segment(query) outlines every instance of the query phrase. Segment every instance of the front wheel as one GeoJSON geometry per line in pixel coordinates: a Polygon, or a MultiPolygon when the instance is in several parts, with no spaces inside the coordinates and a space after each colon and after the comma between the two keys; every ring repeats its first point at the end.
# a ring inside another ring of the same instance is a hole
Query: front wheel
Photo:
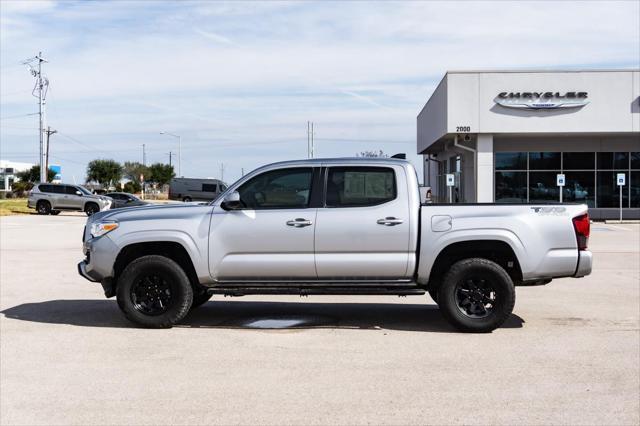
{"type": "Polygon", "coordinates": [[[147,255],[134,260],[126,267],[118,279],[117,290],[117,301],[120,308],[128,319],[137,324],[149,328],[168,328],[179,322],[188,313],[193,301],[193,290],[186,273],[176,262],[166,257],[157,255],[147,255]]]}
{"type": "Polygon", "coordinates": [[[183,202],[191,202],[192,200],[192,198],[188,196],[187,196],[183,198],[183,202]]]}
{"type": "Polygon", "coordinates": [[[100,211],[100,209],[98,205],[94,203],[88,203],[85,207],[85,213],[87,216],[91,216],[96,213],[100,211]]]}
{"type": "Polygon", "coordinates": [[[471,258],[456,262],[445,275],[437,295],[439,307],[444,317],[457,328],[466,332],[489,332],[501,326],[512,313],[515,302],[515,288],[510,276],[501,266],[489,260],[481,258],[471,258]]]}

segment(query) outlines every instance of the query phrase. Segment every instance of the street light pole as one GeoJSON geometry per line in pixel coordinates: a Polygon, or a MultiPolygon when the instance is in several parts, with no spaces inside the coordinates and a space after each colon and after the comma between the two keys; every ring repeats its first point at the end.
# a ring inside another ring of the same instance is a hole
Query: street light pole
{"type": "Polygon", "coordinates": [[[160,134],[166,135],[174,137],[178,139],[178,176],[182,178],[181,167],[181,137],[182,136],[163,131],[161,131],[160,134]]]}

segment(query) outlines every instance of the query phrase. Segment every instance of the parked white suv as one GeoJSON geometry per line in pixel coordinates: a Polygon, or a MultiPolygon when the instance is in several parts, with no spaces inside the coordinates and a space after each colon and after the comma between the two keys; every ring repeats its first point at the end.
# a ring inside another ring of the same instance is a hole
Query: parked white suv
{"type": "Polygon", "coordinates": [[[78,185],[56,184],[47,184],[41,183],[35,185],[30,193],[27,204],[29,208],[34,208],[39,214],[46,215],[50,214],[55,215],[59,214],[62,210],[69,211],[83,211],[90,216],[100,211],[107,210],[111,207],[113,199],[107,197],[93,194],[83,187],[78,185]]]}

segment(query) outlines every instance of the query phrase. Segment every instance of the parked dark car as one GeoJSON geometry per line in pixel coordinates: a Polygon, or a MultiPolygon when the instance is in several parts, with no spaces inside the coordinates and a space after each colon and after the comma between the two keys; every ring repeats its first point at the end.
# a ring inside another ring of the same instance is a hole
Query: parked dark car
{"type": "Polygon", "coordinates": [[[112,192],[104,195],[113,199],[112,209],[113,208],[130,207],[147,205],[148,203],[140,199],[134,195],[129,193],[121,192],[112,192]]]}

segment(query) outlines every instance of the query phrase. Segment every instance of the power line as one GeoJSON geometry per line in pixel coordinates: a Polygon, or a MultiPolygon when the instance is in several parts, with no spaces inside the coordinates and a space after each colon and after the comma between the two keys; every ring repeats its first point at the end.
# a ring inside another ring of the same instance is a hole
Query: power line
{"type": "Polygon", "coordinates": [[[27,114],[23,114],[11,116],[0,117],[0,120],[11,119],[26,117],[30,116],[39,115],[39,113],[31,113],[27,114]]]}

